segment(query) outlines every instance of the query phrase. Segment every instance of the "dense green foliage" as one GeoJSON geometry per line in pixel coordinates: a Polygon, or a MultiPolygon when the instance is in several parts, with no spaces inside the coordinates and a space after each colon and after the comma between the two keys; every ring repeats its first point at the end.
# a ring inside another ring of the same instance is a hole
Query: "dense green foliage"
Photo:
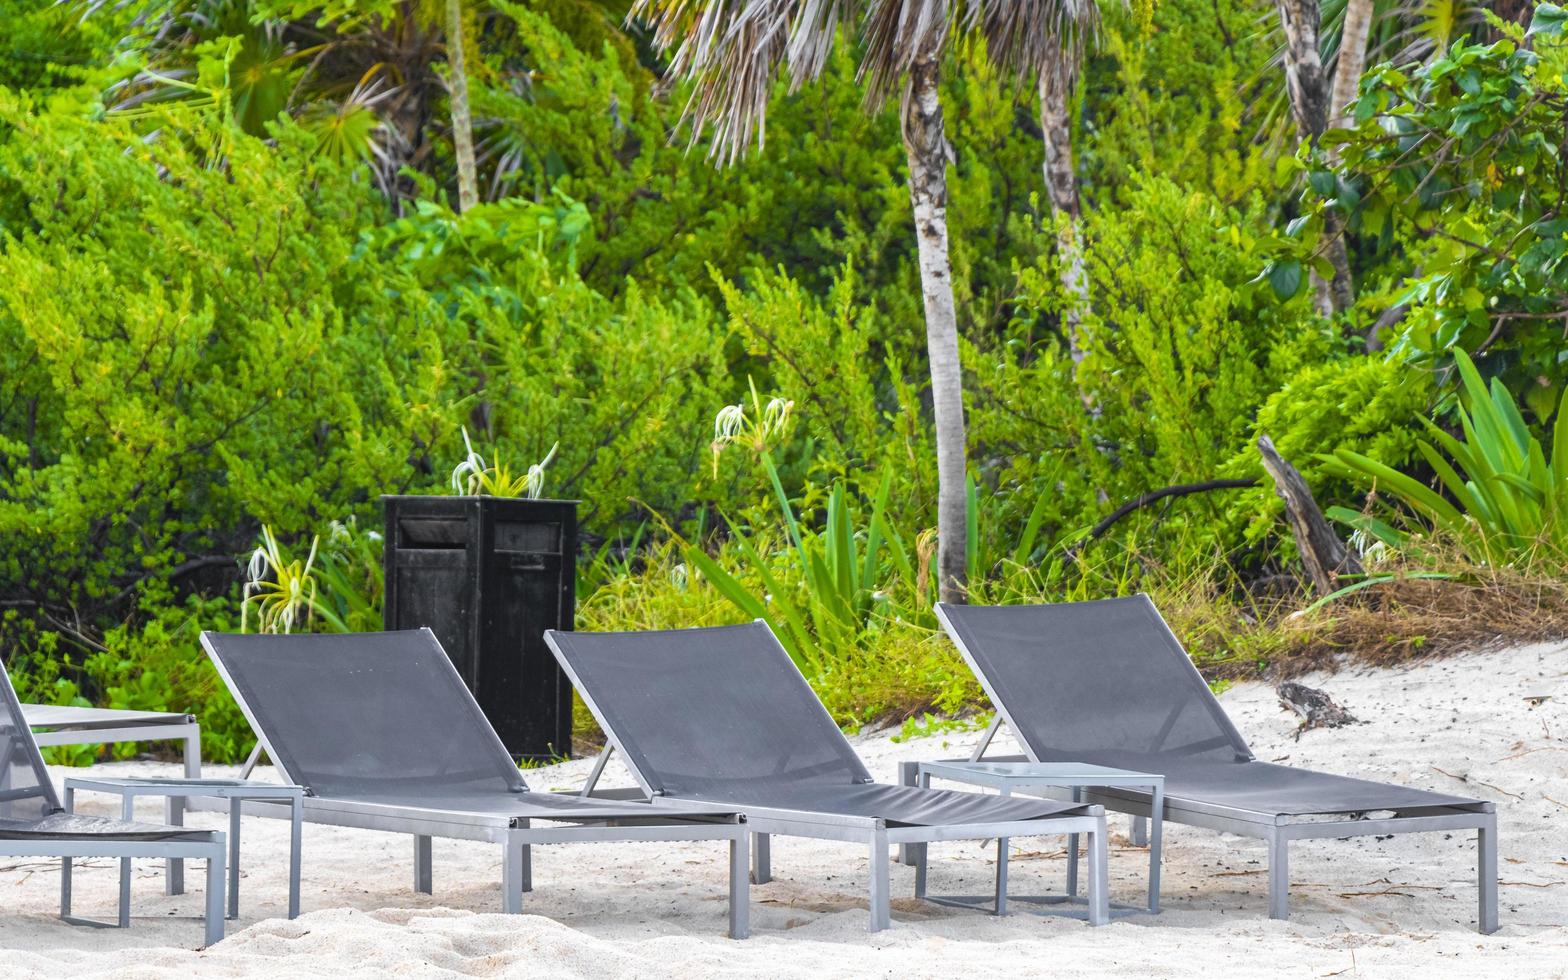
{"type": "MultiPolygon", "coordinates": [[[[725,171],[686,151],[680,106],[639,36],[587,1],[476,6],[471,80],[485,202],[455,214],[439,37],[412,6],[182,0],[79,11],[0,0],[0,472],[0,653],[29,697],[199,711],[214,757],[245,751],[245,726],[196,648],[196,630],[241,626],[245,562],[265,525],[278,537],[276,567],[310,563],[320,607],[301,626],[363,629],[377,619],[378,494],[446,492],[469,448],[520,473],[552,452],[544,493],[583,499],[582,623],[586,628],[697,625],[762,615],[774,621],[841,720],[976,700],[976,685],[936,636],[929,610],[935,483],[918,279],[896,115],[866,112],[843,44],[820,87],[774,98],[766,150],[725,171]],[[716,414],[737,402],[754,416],[770,398],[793,401],[792,421],[752,451],[710,452],[716,414]],[[369,52],[381,52],[382,94],[418,90],[417,108],[343,84],[369,52]],[[305,25],[339,42],[315,63],[288,54],[305,25]],[[186,20],[178,45],[148,26],[198,9],[225,15],[186,20]]],[[[1033,91],[999,80],[972,43],[955,46],[944,94],[954,155],[949,216],[970,425],[970,578],[982,601],[1081,598],[1146,588],[1201,614],[1181,620],[1194,649],[1211,661],[1265,661],[1271,642],[1233,629],[1266,592],[1299,598],[1293,547],[1251,446],[1265,431],[1351,525],[1406,529],[1468,505],[1450,431],[1517,394],[1517,446],[1550,445],[1562,396],[1568,241],[1563,12],[1542,3],[1531,30],[1484,24],[1421,64],[1376,66],[1364,80],[1356,127],[1297,154],[1267,109],[1281,97],[1263,0],[1171,1],[1112,11],[1073,108],[1090,296],[1079,364],[1069,357],[1053,217],[1040,180],[1041,137],[1033,91]],[[1303,286],[1328,207],[1348,217],[1359,303],[1337,321],[1314,315],[1303,286]],[[1119,503],[1168,485],[1258,478],[1258,485],[1164,499],[1087,536],[1119,503]],[[1345,461],[1402,478],[1409,513],[1372,499],[1345,461]],[[1468,350],[1479,374],[1459,385],[1455,357],[1468,350]],[[1381,317],[1380,351],[1363,339],[1381,317]]],[[[1537,472],[1524,463],[1499,487],[1528,519],[1537,472]]],[[[1539,554],[1536,540],[1512,540],[1488,562],[1539,554]]]]}

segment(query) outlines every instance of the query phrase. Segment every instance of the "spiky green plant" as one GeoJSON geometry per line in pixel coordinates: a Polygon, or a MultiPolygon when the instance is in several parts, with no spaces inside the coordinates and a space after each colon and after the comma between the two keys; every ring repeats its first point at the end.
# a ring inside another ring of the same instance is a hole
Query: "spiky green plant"
{"type": "MultiPolygon", "coordinates": [[[[885,516],[892,474],[883,478],[867,515],[857,509],[842,479],[835,481],[829,493],[821,529],[806,528],[780,489],[780,507],[789,547],[779,556],[757,546],[755,537],[733,521],[727,521],[731,543],[766,592],[759,597],[697,543],[686,546],[686,561],[737,607],[751,617],[767,621],[791,657],[811,677],[862,644],[867,634],[893,615],[891,578],[912,587],[916,575],[902,540],[885,516]]],[[[779,481],[771,460],[764,456],[764,465],[776,487],[779,481]]]]}
{"type": "Polygon", "coordinates": [[[885,517],[893,474],[883,476],[867,517],[862,522],[844,480],[836,480],[829,491],[821,529],[805,526],[783,486],[769,445],[787,430],[794,402],[780,397],[763,402],[754,384],[749,384],[751,411],[748,415],[745,402],[722,408],[715,418],[714,466],[727,446],[741,445],[757,454],[777,501],[788,547],[783,556],[770,553],[737,523],[725,517],[732,545],[766,591],[760,598],[696,542],[685,547],[687,562],[745,614],[768,622],[797,665],[813,676],[841,654],[859,646],[868,630],[890,613],[889,590],[882,587],[890,566],[908,584],[916,578],[906,548],[885,517]]]}
{"type": "MultiPolygon", "coordinates": [[[[1550,456],[1529,429],[1512,394],[1495,377],[1488,386],[1463,351],[1454,355],[1462,382],[1462,400],[1456,411],[1463,439],[1455,437],[1427,418],[1420,419],[1432,439],[1418,441],[1417,450],[1436,474],[1444,494],[1409,475],[1363,455],[1344,449],[1323,458],[1335,473],[1365,483],[1399,500],[1433,526],[1460,541],[1473,560],[1482,563],[1510,562],[1544,551],[1559,559],[1568,552],[1568,402],[1566,391],[1556,414],[1550,456]]],[[[1337,507],[1329,515],[1356,524],[1360,516],[1337,507]]],[[[1397,548],[1404,541],[1384,526],[1378,536],[1397,548]]],[[[1364,520],[1356,526],[1370,528],[1364,520]]]]}
{"type": "Polygon", "coordinates": [[[343,521],[331,521],[324,546],[318,552],[316,572],[320,584],[315,606],[333,615],[323,617],[323,622],[330,624],[341,623],[346,629],[357,632],[379,631],[383,626],[382,601],[384,590],[382,535],[374,530],[361,530],[353,516],[343,521]]]}
{"type": "Polygon", "coordinates": [[[519,473],[511,468],[496,451],[494,464],[487,463],[484,457],[476,452],[464,427],[462,434],[467,453],[464,459],[452,472],[451,481],[454,490],[460,494],[539,499],[543,492],[546,469],[556,455],[558,444],[554,444],[542,460],[529,466],[526,471],[519,473]]]}

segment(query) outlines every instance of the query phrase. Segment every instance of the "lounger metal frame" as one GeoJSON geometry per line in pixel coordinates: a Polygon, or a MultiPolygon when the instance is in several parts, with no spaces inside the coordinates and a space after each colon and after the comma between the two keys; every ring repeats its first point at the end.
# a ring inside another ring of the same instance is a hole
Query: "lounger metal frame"
{"type": "MultiPolygon", "coordinates": [[[[196,859],[207,861],[207,888],[205,898],[204,945],[216,944],[224,937],[225,871],[225,838],[221,832],[166,828],[173,837],[129,836],[160,828],[128,825],[126,835],[118,835],[111,829],[103,834],[83,833],[79,834],[33,835],[0,836],[0,855],[62,858],[60,918],[70,924],[114,928],[129,926],[128,877],[122,874],[120,886],[121,902],[116,922],[105,922],[74,916],[71,909],[72,891],[70,860],[83,857],[131,858],[164,858],[171,862],[196,859]]],[[[0,666],[0,706],[23,727],[17,736],[0,741],[0,797],[41,797],[44,808],[64,813],[36,740],[16,699],[9,678],[0,666]],[[32,770],[39,785],[25,790],[14,790],[5,783],[13,760],[11,754],[19,748],[32,770]]]]}
{"type": "MultiPolygon", "coordinates": [[[[1053,816],[1038,820],[967,824],[907,826],[890,824],[884,819],[746,804],[744,810],[749,827],[755,836],[752,846],[754,884],[771,881],[770,835],[778,835],[863,843],[869,850],[869,932],[890,928],[890,879],[891,845],[909,845],[916,858],[916,895],[936,902],[939,898],[926,895],[926,845],[933,842],[1082,833],[1089,837],[1088,895],[1087,918],[1092,926],[1109,922],[1107,891],[1107,846],[1103,807],[1090,805],[1084,815],[1053,816]]],[[[608,740],[579,795],[590,797],[612,754],[617,750],[647,800],[682,805],[716,805],[711,801],[669,797],[655,787],[621,747],[620,736],[594,701],[591,694],[547,630],[544,638],[574,687],[599,722],[608,740]]],[[[999,895],[1005,891],[1006,874],[1000,873],[995,884],[999,895]]],[[[1005,899],[996,906],[1005,915],[1005,899]]]]}
{"type": "MultiPolygon", "coordinates": [[[[1168,790],[1164,800],[1163,820],[1264,840],[1267,844],[1269,918],[1288,919],[1289,845],[1292,841],[1464,830],[1477,831],[1478,930],[1485,935],[1498,929],[1497,824],[1494,803],[1479,800],[1470,806],[1409,807],[1379,819],[1302,820],[1296,817],[1171,797],[1168,790]]],[[[939,604],[935,609],[938,619],[981,684],[996,710],[996,717],[971,759],[978,760],[1004,721],[1014,733],[1023,730],[1014,724],[1010,711],[939,604]]],[[[1085,799],[1114,811],[1145,818],[1151,814],[1150,796],[1128,789],[1088,791],[1085,799]]],[[[1021,737],[1019,741],[1029,761],[1042,762],[1021,737]]],[[[1173,643],[1180,646],[1161,616],[1156,618],[1173,643]]],[[[1188,667],[1199,681],[1206,684],[1189,658],[1188,667]]]]}
{"type": "MultiPolygon", "coordinates": [[[[33,733],[39,747],[157,741],[177,741],[182,743],[182,758],[185,778],[199,778],[201,774],[200,726],[194,715],[175,712],[147,712],[74,706],[60,706],[23,703],[20,708],[30,727],[45,729],[33,733]]],[[[184,893],[183,859],[171,858],[166,867],[165,890],[169,896],[184,893]]],[[[171,798],[165,801],[164,822],[171,826],[183,826],[184,800],[171,798]]]]}
{"type": "MultiPolygon", "coordinates": [[[[727,841],[729,845],[729,937],[741,940],[749,934],[749,841],[746,815],[715,807],[711,818],[660,817],[652,806],[648,816],[606,819],[590,812],[577,813],[541,808],[538,818],[420,807],[400,806],[315,796],[309,787],[284,770],[256,716],[203,633],[202,644],[247,719],[254,733],[286,780],[305,787],[304,820],[309,823],[413,835],[413,889],[426,895],[433,892],[432,837],[498,843],[502,848],[502,906],[504,913],[522,913],[524,893],[532,890],[532,844],[688,841],[727,841]],[[533,819],[548,821],[547,827],[533,826],[533,819]]],[[[289,807],[265,801],[246,801],[243,813],[289,818],[289,807]]],[[[517,797],[526,803],[527,792],[517,797]]]]}
{"type": "MultiPolygon", "coordinates": [[[[204,921],[204,946],[214,945],[224,937],[225,856],[226,846],[222,832],[189,831],[190,836],[201,835],[203,840],[145,840],[95,839],[89,834],[78,838],[22,839],[0,839],[0,854],[61,858],[63,869],[75,858],[96,857],[125,859],[140,858],[164,858],[199,859],[207,861],[204,921]]],[[[128,903],[124,902],[130,879],[122,876],[118,921],[110,923],[72,915],[72,875],[62,869],[60,919],[71,924],[122,929],[130,924],[128,903]]]]}
{"type": "Polygon", "coordinates": [[[22,703],[23,716],[34,730],[35,741],[41,747],[155,741],[178,741],[182,743],[185,778],[199,778],[201,763],[200,726],[194,715],[175,712],[138,712],[75,706],[59,706],[22,703]],[[37,721],[33,718],[52,714],[58,717],[37,721]]]}

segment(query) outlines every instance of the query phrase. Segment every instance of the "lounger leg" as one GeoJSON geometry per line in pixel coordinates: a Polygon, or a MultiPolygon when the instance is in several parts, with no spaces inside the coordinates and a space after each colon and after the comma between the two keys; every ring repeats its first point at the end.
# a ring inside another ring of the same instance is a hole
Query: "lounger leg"
{"type": "Polygon", "coordinates": [[[291,826],[289,880],[289,919],[297,918],[300,913],[301,870],[302,824],[302,813],[303,809],[301,801],[296,799],[291,803],[291,826]]]}
{"type": "MultiPolygon", "coordinates": [[[[185,779],[195,779],[200,777],[201,764],[200,727],[193,722],[185,727],[186,734],[183,738],[183,764],[185,779]]],[[[177,858],[166,860],[166,875],[165,890],[167,895],[179,895],[184,893],[184,860],[177,858]]],[[[183,797],[172,796],[165,799],[165,824],[172,826],[183,826],[183,814],[187,804],[183,797]]]]}
{"type": "Polygon", "coordinates": [[[1284,920],[1289,918],[1288,903],[1289,871],[1288,864],[1288,838],[1276,833],[1268,837],[1269,855],[1269,915],[1271,919],[1284,920]]]}
{"type": "Polygon", "coordinates": [[[60,916],[62,920],[69,918],[71,914],[72,896],[72,857],[62,857],[60,901],[60,916]]]}
{"type": "Polygon", "coordinates": [[[414,892],[428,894],[433,894],[432,861],[432,841],[429,835],[414,835],[414,892]]]}
{"type": "MultiPolygon", "coordinates": [[[[925,842],[900,844],[900,860],[906,864],[913,864],[916,868],[916,898],[924,898],[926,893],[926,875],[929,845],[925,842]]],[[[900,763],[901,779],[905,781],[905,785],[917,786],[924,789],[930,789],[930,774],[922,776],[919,772],[918,763],[900,763]]]]}
{"type": "Polygon", "coordinates": [[[997,849],[997,869],[995,883],[995,915],[1004,917],[1007,913],[1007,891],[1009,842],[1007,838],[999,838],[996,843],[997,849]]]}
{"type": "Polygon", "coordinates": [[[230,798],[228,878],[229,883],[228,904],[228,918],[237,919],[239,914],[239,874],[240,860],[239,856],[240,838],[241,801],[237,798],[230,798]]]}
{"type": "MultiPolygon", "coordinates": [[[[752,855],[748,854],[751,837],[743,830],[729,841],[730,868],[729,873],[729,936],[733,939],[745,939],[749,934],[749,891],[748,876],[752,855]]],[[[766,840],[768,835],[755,835],[757,839],[766,840]]]]}
{"type": "Polygon", "coordinates": [[[1089,873],[1088,896],[1088,919],[1091,926],[1106,925],[1110,920],[1108,896],[1108,837],[1106,824],[1103,817],[1098,822],[1097,828],[1088,834],[1088,869],[1089,873]]]}
{"type": "Polygon", "coordinates": [[[1163,787],[1158,785],[1153,787],[1149,842],[1150,858],[1148,877],[1148,907],[1151,914],[1158,914],[1163,854],[1163,787]]]}
{"type": "MultiPolygon", "coordinates": [[[[165,893],[170,896],[185,894],[184,872],[184,860],[180,858],[170,858],[165,861],[166,868],[165,877],[165,893]]],[[[164,823],[169,826],[179,827],[184,825],[185,798],[176,796],[167,796],[164,802],[164,823]]]]}
{"type": "MultiPolygon", "coordinates": [[[[119,878],[119,897],[118,924],[120,928],[127,928],[130,923],[129,909],[131,888],[132,860],[128,856],[120,859],[119,878]]],[[[131,822],[133,818],[135,795],[127,791],[122,800],[122,819],[127,822],[131,822]]]]}
{"type": "MultiPolygon", "coordinates": [[[[170,896],[185,894],[184,874],[184,860],[179,858],[168,858],[166,862],[166,870],[165,893],[170,896]]],[[[164,821],[166,825],[178,827],[184,825],[185,799],[177,796],[165,797],[164,810],[164,821]]]]}
{"type": "MultiPolygon", "coordinates": [[[[995,915],[1004,917],[1007,913],[1007,881],[1008,873],[1009,841],[1006,837],[997,839],[997,868],[995,884],[995,915]]],[[[1008,797],[1012,794],[1008,787],[1004,786],[1000,790],[1000,796],[1008,797]]]]}
{"type": "Polygon", "coordinates": [[[192,722],[187,728],[183,746],[183,764],[185,778],[191,779],[201,778],[201,752],[200,729],[198,723],[192,722]]]}
{"type": "MultiPolygon", "coordinates": [[[[522,847],[520,878],[522,893],[532,892],[532,852],[531,845],[524,843],[522,847]]],[[[531,825],[531,821],[525,818],[519,821],[521,828],[528,829],[531,825]]]]}
{"type": "Polygon", "coordinates": [[[527,850],[527,845],[508,841],[503,847],[502,878],[503,904],[503,912],[507,914],[518,914],[522,912],[523,877],[527,850]]]}
{"type": "MultiPolygon", "coordinates": [[[[1079,834],[1073,833],[1068,835],[1068,842],[1066,894],[1070,897],[1076,897],[1078,893],[1079,834]]],[[[1082,798],[1082,789],[1074,786],[1071,791],[1073,803],[1080,803],[1082,798]]]]}
{"type": "Polygon", "coordinates": [[[1496,813],[1487,815],[1486,823],[1477,830],[1478,914],[1478,929],[1482,934],[1494,933],[1499,927],[1498,916],[1497,832],[1496,827],[1496,813]]]}
{"type": "Polygon", "coordinates": [[[870,870],[869,902],[870,914],[869,931],[874,933],[890,927],[890,850],[885,830],[879,826],[872,834],[869,852],[870,870]]]}
{"type": "Polygon", "coordinates": [[[225,932],[224,897],[225,864],[224,853],[225,847],[220,834],[220,839],[213,848],[207,860],[207,876],[205,902],[205,946],[211,946],[222,940],[225,932]]]}
{"type": "MultiPolygon", "coordinates": [[[[72,895],[72,857],[63,857],[61,869],[61,918],[66,919],[71,915],[72,895]]],[[[64,792],[64,809],[66,813],[74,813],[74,789],[68,786],[64,792]]]]}
{"type": "Polygon", "coordinates": [[[1132,816],[1129,822],[1129,841],[1133,846],[1146,847],[1149,843],[1149,837],[1148,824],[1145,818],[1137,816],[1132,816]]]}
{"type": "Polygon", "coordinates": [[[751,882],[755,884],[764,884],[771,881],[771,859],[770,834],[751,834],[752,863],[751,882]]]}
{"type": "MultiPolygon", "coordinates": [[[[918,779],[918,762],[900,762],[899,767],[899,785],[913,787],[917,785],[918,779]]],[[[899,845],[898,860],[901,864],[912,866],[919,866],[919,848],[924,845],[907,843],[899,845]]]]}

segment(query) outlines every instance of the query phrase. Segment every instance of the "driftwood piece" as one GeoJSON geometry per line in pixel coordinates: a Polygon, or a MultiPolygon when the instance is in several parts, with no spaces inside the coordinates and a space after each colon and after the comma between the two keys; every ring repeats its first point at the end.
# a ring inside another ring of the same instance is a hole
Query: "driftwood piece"
{"type": "Polygon", "coordinates": [[[1286,512],[1302,560],[1318,594],[1326,596],[1336,589],[1336,575],[1343,573],[1360,573],[1363,569],[1355,556],[1351,554],[1331,528],[1298,470],[1280,456],[1270,438],[1264,433],[1256,440],[1264,468],[1274,480],[1277,495],[1284,501],[1286,512]]]}
{"type": "Polygon", "coordinates": [[[1172,485],[1144,493],[1124,503],[1094,525],[1085,537],[1067,548],[1066,552],[1069,558],[1075,556],[1082,547],[1104,535],[1120,519],[1159,500],[1224,489],[1238,489],[1257,485],[1256,479],[1219,479],[1187,484],[1172,485]]]}

